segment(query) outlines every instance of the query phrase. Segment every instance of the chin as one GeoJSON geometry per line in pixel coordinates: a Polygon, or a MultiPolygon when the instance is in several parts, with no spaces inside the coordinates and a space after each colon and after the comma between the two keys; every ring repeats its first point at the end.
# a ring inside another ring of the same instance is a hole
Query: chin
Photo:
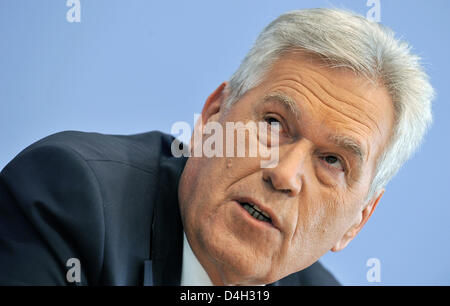
{"type": "Polygon", "coordinates": [[[222,230],[216,227],[216,231],[212,230],[205,230],[202,235],[200,234],[201,245],[207,255],[209,260],[213,263],[220,272],[222,281],[226,285],[257,285],[266,284],[277,280],[271,272],[272,268],[272,263],[269,256],[255,258],[255,254],[250,247],[241,242],[229,232],[225,236],[222,230]]]}

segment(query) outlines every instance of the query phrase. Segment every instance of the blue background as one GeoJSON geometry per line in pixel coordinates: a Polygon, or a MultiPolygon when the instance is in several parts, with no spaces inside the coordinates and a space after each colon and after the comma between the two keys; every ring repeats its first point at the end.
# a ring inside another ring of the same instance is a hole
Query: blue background
{"type": "MultiPolygon", "coordinates": [[[[133,134],[156,129],[168,132],[175,121],[186,121],[193,125],[193,113],[199,113],[206,98],[220,83],[230,77],[263,27],[279,15],[288,10],[315,7],[348,8],[365,16],[369,8],[364,0],[340,1],[210,0],[166,1],[131,0],[127,1],[81,0],[81,23],[69,23],[66,19],[66,1],[44,0],[35,1],[13,0],[0,0],[0,169],[29,144],[49,134],[64,130],[77,130],[119,134],[133,134]]],[[[450,168],[448,159],[450,122],[449,53],[450,1],[381,1],[381,22],[390,27],[414,46],[414,51],[421,55],[437,93],[434,103],[434,123],[424,145],[391,182],[378,208],[358,237],[343,252],[326,254],[322,261],[344,285],[450,285],[450,216],[449,181],[450,168]],[[381,261],[381,283],[368,283],[366,261],[374,257],[381,261]]]]}

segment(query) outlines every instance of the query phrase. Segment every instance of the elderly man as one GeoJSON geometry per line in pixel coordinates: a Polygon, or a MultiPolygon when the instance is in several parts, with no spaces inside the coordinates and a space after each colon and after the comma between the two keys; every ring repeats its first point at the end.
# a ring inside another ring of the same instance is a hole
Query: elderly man
{"type": "MultiPolygon", "coordinates": [[[[174,137],[157,132],[126,136],[73,132],[64,132],[49,136],[28,147],[3,169],[0,178],[0,284],[165,285],[333,285],[339,283],[317,260],[329,250],[338,251],[346,247],[368,220],[382,197],[386,184],[419,145],[431,121],[430,102],[434,93],[416,57],[410,53],[408,45],[395,39],[393,33],[377,24],[348,12],[326,9],[313,9],[285,13],[265,28],[229,82],[224,82],[207,99],[193,135],[207,135],[206,126],[212,123],[225,128],[228,123],[264,122],[271,131],[270,136],[261,131],[245,133],[245,144],[255,140],[277,150],[277,158],[271,165],[261,166],[262,156],[173,156],[174,137]]],[[[193,152],[207,141],[206,137],[199,141],[193,137],[189,151],[193,152]]],[[[229,145],[225,139],[217,145],[229,145]]]]}

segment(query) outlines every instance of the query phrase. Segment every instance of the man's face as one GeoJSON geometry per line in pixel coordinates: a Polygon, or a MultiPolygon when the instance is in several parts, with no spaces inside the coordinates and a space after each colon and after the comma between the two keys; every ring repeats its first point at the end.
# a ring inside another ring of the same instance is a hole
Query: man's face
{"type": "Polygon", "coordinates": [[[329,250],[341,250],[354,237],[367,220],[381,196],[370,201],[366,208],[364,201],[374,174],[376,160],[389,140],[394,120],[394,112],[390,98],[384,86],[376,86],[344,69],[336,70],[325,68],[316,60],[307,60],[304,55],[290,53],[277,60],[260,85],[249,91],[226,112],[223,104],[225,94],[221,86],[208,100],[202,112],[203,123],[217,121],[225,128],[225,122],[278,122],[280,127],[278,150],[279,157],[277,166],[273,168],[261,168],[261,157],[189,157],[180,182],[179,197],[184,227],[193,250],[215,284],[266,284],[308,267],[329,250]],[[251,216],[243,207],[244,203],[255,204],[271,217],[271,222],[260,221],[251,216]]]}

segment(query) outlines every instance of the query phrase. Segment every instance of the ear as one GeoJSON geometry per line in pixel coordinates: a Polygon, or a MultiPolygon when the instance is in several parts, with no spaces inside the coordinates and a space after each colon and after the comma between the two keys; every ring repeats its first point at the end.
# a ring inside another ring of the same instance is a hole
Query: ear
{"type": "MultiPolygon", "coordinates": [[[[203,131],[203,126],[209,121],[217,120],[220,114],[221,110],[223,110],[223,104],[226,98],[226,93],[225,89],[229,82],[222,82],[219,86],[214,92],[210,94],[205,103],[203,107],[201,115],[195,124],[193,136],[196,135],[201,135],[203,131]]],[[[191,148],[193,148],[193,137],[191,137],[191,148]]]]}
{"type": "Polygon", "coordinates": [[[229,82],[224,82],[219,85],[219,86],[214,92],[209,95],[202,110],[202,122],[203,124],[216,118],[223,107],[223,105],[222,105],[225,99],[225,89],[228,83],[229,82]]]}
{"type": "Polygon", "coordinates": [[[336,252],[340,251],[346,247],[349,243],[360,231],[369,219],[374,211],[380,200],[385,190],[383,189],[378,195],[373,197],[369,204],[365,206],[359,214],[357,220],[351,227],[336,244],[330,251],[336,252]]]}

